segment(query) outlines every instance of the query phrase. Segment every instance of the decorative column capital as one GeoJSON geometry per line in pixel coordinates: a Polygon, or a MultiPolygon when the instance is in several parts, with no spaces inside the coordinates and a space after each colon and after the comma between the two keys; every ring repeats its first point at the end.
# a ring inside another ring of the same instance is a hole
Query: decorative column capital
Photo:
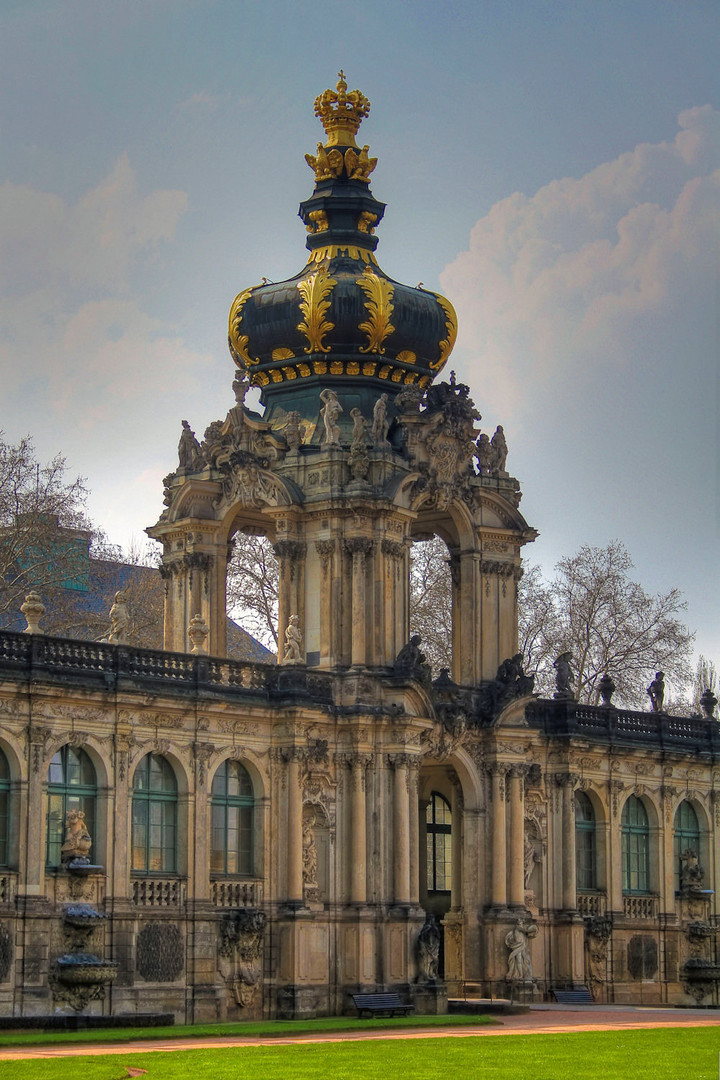
{"type": "Polygon", "coordinates": [[[373,540],[366,537],[354,537],[345,539],[345,546],[349,553],[353,556],[353,560],[364,558],[370,553],[373,547],[373,540]]]}
{"type": "Polygon", "coordinates": [[[508,772],[510,779],[524,780],[528,773],[530,767],[525,763],[514,763],[509,765],[508,772]]]}
{"type": "Polygon", "coordinates": [[[391,753],[387,754],[387,764],[397,771],[402,768],[410,769],[414,763],[420,764],[415,756],[405,753],[391,753]]]}
{"type": "Polygon", "coordinates": [[[405,553],[405,546],[403,543],[384,538],[381,544],[381,548],[383,553],[395,559],[401,559],[405,553]]]}
{"type": "Polygon", "coordinates": [[[301,541],[283,539],[285,540],[278,540],[273,546],[273,550],[278,558],[286,558],[292,561],[300,560],[306,553],[306,544],[301,541]]]}
{"type": "Polygon", "coordinates": [[[580,780],[579,774],[573,773],[563,773],[557,772],[554,777],[556,785],[562,788],[568,787],[574,789],[579,784],[580,780]]]}
{"type": "Polygon", "coordinates": [[[317,553],[323,561],[330,559],[334,553],[335,549],[335,541],[331,540],[319,540],[315,542],[315,548],[317,553]]]}

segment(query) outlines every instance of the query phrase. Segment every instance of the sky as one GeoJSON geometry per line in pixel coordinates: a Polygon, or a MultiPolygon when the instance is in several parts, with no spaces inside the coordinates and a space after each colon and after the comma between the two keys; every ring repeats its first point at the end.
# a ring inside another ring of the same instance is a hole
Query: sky
{"type": "Polygon", "coordinates": [[[200,434],[232,405],[233,365],[226,348],[227,314],[233,297],[246,286],[291,276],[305,264],[304,231],[296,210],[314,186],[304,157],[323,136],[312,102],[344,69],[350,88],[361,88],[373,105],[360,133],[378,159],[371,190],[388,208],[379,230],[379,264],[394,279],[442,291],[456,307],[461,332],[448,368],[470,385],[485,431],[503,423],[509,446],[508,468],[523,484],[522,511],[541,536],[526,554],[549,574],[560,557],[620,538],[631,552],[638,580],[652,593],[680,587],[698,651],[720,663],[718,301],[720,146],[720,6],[713,0],[528,0],[309,2],[298,0],[0,0],[0,427],[11,442],[31,433],[41,459],[62,452],[71,471],[87,477],[92,518],[119,544],[140,540],[162,510],[162,477],[175,467],[182,418],[200,434]]]}

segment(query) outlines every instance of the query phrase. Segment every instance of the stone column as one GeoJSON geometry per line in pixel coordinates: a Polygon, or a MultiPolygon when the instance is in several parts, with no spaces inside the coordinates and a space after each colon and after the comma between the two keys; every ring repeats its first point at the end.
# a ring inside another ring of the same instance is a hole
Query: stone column
{"type": "Polygon", "coordinates": [[[333,572],[333,558],[335,551],[335,542],[331,540],[319,540],[314,543],[317,554],[321,561],[321,589],[322,595],[318,597],[320,666],[334,665],[338,660],[340,648],[336,627],[338,621],[332,616],[338,604],[337,596],[333,597],[333,591],[338,592],[333,572]]]}
{"type": "MultiPolygon", "coordinates": [[[[483,608],[482,582],[478,569],[481,555],[476,550],[457,555],[451,555],[450,566],[453,583],[453,679],[460,684],[476,685],[482,676],[481,664],[484,648],[483,608]]],[[[496,664],[490,677],[494,676],[497,669],[496,664]]]]}
{"type": "Polygon", "coordinates": [[[367,864],[365,784],[366,770],[372,759],[370,754],[357,754],[350,759],[352,775],[351,823],[352,830],[351,844],[350,903],[360,905],[365,904],[367,899],[367,864]]]}
{"type": "Polygon", "coordinates": [[[562,908],[566,911],[573,911],[577,908],[574,800],[574,790],[579,778],[576,774],[565,774],[557,773],[555,779],[557,784],[561,789],[562,806],[561,811],[562,873],[562,908]]]}
{"type": "Polygon", "coordinates": [[[463,824],[462,820],[463,804],[462,791],[459,779],[453,771],[451,778],[451,854],[451,910],[456,911],[462,909],[462,842],[463,824]]]}
{"type": "Polygon", "coordinates": [[[301,768],[299,748],[290,747],[285,749],[284,756],[287,766],[288,811],[287,828],[287,899],[292,904],[303,904],[303,871],[302,856],[303,852],[301,768]]]}
{"type": "Polygon", "coordinates": [[[345,540],[347,550],[352,554],[352,635],[351,662],[353,667],[365,667],[367,662],[366,615],[367,598],[366,591],[366,558],[372,548],[372,540],[364,537],[355,537],[345,540]]]}
{"type": "Polygon", "coordinates": [[[410,885],[410,900],[412,904],[418,904],[420,892],[419,819],[419,801],[418,796],[420,761],[411,757],[409,768],[409,829],[410,851],[409,863],[410,885]]]}
{"type": "Polygon", "coordinates": [[[394,819],[393,840],[393,866],[394,900],[396,904],[408,903],[410,898],[409,871],[409,755],[399,753],[389,755],[389,763],[394,767],[393,800],[394,819]]]}
{"type": "Polygon", "coordinates": [[[524,777],[527,770],[524,765],[514,765],[509,775],[510,831],[509,890],[509,903],[512,908],[524,907],[524,777]]]}
{"type": "MultiPolygon", "coordinates": [[[[660,874],[660,912],[673,915],[675,911],[674,839],[673,832],[673,805],[678,792],[676,787],[664,784],[662,790],[660,824],[661,853],[660,874]]],[[[714,880],[713,876],[709,876],[709,880],[714,880]]]]}
{"type": "Polygon", "coordinates": [[[199,742],[193,744],[196,782],[195,787],[195,815],[194,844],[195,853],[194,862],[194,896],[197,901],[210,901],[210,848],[208,838],[212,825],[210,814],[210,794],[208,790],[208,766],[215,749],[214,744],[199,742]]]}
{"type": "Polygon", "coordinates": [[[285,634],[291,615],[298,614],[300,622],[300,628],[304,627],[304,603],[302,603],[298,587],[300,575],[300,562],[306,551],[306,545],[300,541],[281,539],[272,546],[278,559],[279,567],[278,612],[278,642],[279,658],[283,656],[285,634]]]}
{"type": "Polygon", "coordinates": [[[44,792],[47,775],[46,748],[52,732],[50,727],[32,722],[28,728],[28,761],[27,806],[27,840],[24,863],[22,861],[18,884],[18,891],[29,896],[41,896],[44,890],[44,870],[46,862],[44,845],[45,814],[42,809],[46,806],[44,792]]]}
{"type": "Polygon", "coordinates": [[[620,808],[623,801],[625,785],[621,780],[609,780],[609,786],[610,826],[607,833],[607,839],[609,850],[609,868],[608,897],[611,911],[622,912],[624,907],[623,891],[622,844],[620,808]]]}
{"type": "Polygon", "coordinates": [[[491,902],[494,907],[504,908],[507,904],[506,828],[505,793],[505,779],[507,767],[499,763],[491,767],[492,787],[492,832],[491,855],[491,902]]]}
{"type": "Polygon", "coordinates": [[[382,665],[392,665],[394,659],[407,639],[407,633],[404,616],[406,603],[407,577],[405,573],[406,555],[406,545],[398,541],[384,538],[381,544],[382,555],[380,580],[382,581],[382,619],[376,618],[375,640],[373,648],[373,662],[382,665]]]}
{"type": "Polygon", "coordinates": [[[112,872],[109,876],[111,883],[111,894],[116,898],[127,898],[131,891],[130,875],[132,854],[129,846],[131,839],[128,824],[131,820],[132,794],[129,783],[130,753],[133,740],[130,724],[118,724],[114,738],[115,758],[115,778],[114,789],[115,797],[113,829],[113,857],[112,872]]]}

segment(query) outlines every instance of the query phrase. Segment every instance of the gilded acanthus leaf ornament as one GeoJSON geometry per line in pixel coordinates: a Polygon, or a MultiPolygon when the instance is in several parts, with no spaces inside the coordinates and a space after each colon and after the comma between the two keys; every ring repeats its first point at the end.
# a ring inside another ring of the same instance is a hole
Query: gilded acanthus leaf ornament
{"type": "Polygon", "coordinates": [[[297,287],[301,295],[300,310],[305,319],[296,328],[308,338],[308,345],[304,348],[305,353],[320,352],[330,352],[330,346],[323,345],[323,337],[334,328],[334,324],[325,320],[325,316],[331,304],[326,298],[337,283],[328,273],[326,267],[321,267],[309,277],[297,283],[297,287]]]}
{"type": "Polygon", "coordinates": [[[367,345],[360,347],[360,352],[384,354],[383,342],[396,329],[389,323],[393,310],[392,300],[394,291],[392,283],[368,269],[357,279],[357,283],[363,290],[367,298],[365,306],[369,318],[357,327],[368,336],[367,345]]]}
{"type": "Polygon", "coordinates": [[[229,320],[228,340],[231,353],[237,365],[242,368],[258,364],[259,360],[253,360],[248,353],[249,336],[241,334],[242,315],[243,307],[252,294],[255,287],[251,287],[242,292],[236,297],[231,306],[229,320]]]}
{"type": "Polygon", "coordinates": [[[428,365],[433,370],[440,370],[446,362],[455,344],[457,336],[457,317],[453,307],[449,301],[441,295],[433,293],[444,312],[446,317],[446,337],[439,342],[440,356],[437,361],[428,365]]]}

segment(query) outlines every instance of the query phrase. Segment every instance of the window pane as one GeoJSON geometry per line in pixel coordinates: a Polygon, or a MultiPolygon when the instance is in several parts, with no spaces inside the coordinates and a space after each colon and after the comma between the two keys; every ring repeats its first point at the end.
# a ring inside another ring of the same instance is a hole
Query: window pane
{"type": "Polygon", "coordinates": [[[49,766],[48,779],[48,784],[56,784],[60,785],[64,783],[64,772],[61,754],[59,750],[53,757],[49,766]]]}
{"type": "Polygon", "coordinates": [[[451,876],[452,852],[451,829],[452,816],[449,803],[438,792],[433,792],[427,810],[427,869],[428,891],[449,891],[451,887],[451,876]]]}
{"type": "Polygon", "coordinates": [[[0,865],[4,866],[8,865],[9,816],[8,812],[9,802],[9,793],[5,790],[0,790],[0,865]]]}
{"type": "Polygon", "coordinates": [[[212,823],[211,864],[215,873],[242,874],[252,874],[253,855],[253,790],[249,774],[242,764],[233,760],[226,760],[217,771],[212,784],[212,823]]]}

